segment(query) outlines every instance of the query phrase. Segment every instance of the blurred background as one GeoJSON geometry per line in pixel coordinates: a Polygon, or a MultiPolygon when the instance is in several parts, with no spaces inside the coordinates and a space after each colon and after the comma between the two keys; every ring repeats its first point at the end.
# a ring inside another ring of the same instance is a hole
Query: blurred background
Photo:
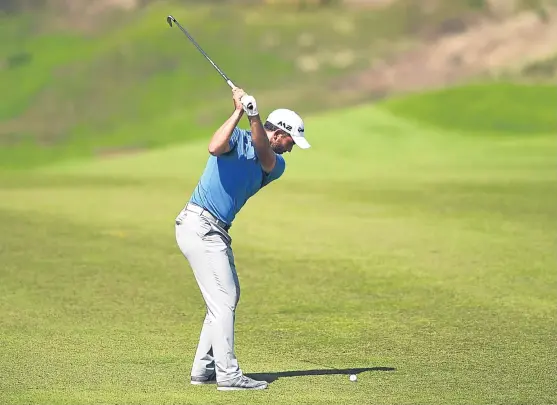
{"type": "MultiPolygon", "coordinates": [[[[293,108],[305,115],[362,103],[371,103],[409,93],[444,88],[470,82],[555,83],[557,68],[557,2],[553,0],[298,0],[239,1],[53,0],[0,0],[0,145],[0,167],[28,167],[67,157],[76,157],[145,149],[206,135],[229,111],[231,104],[225,83],[180,31],[167,26],[165,17],[172,13],[234,82],[256,96],[266,112],[282,106],[293,108]]],[[[508,92],[487,95],[515,105],[511,111],[521,110],[520,98],[508,92]]],[[[446,110],[478,108],[462,101],[446,110]]],[[[551,114],[542,95],[534,97],[551,114]]],[[[544,129],[551,128],[555,120],[548,120],[544,129]]]]}

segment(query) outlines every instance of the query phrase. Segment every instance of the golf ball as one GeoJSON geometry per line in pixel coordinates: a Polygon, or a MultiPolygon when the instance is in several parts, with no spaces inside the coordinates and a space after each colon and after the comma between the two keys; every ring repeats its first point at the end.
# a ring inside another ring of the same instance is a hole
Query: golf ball
{"type": "Polygon", "coordinates": [[[353,374],[351,375],[350,375],[349,379],[351,379],[349,380],[353,382],[357,381],[357,376],[353,374]]]}

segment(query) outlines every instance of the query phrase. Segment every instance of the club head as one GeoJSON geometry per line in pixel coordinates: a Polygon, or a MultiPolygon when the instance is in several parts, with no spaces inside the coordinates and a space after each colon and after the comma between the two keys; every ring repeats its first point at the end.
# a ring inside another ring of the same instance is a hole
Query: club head
{"type": "Polygon", "coordinates": [[[167,18],[167,23],[168,23],[171,28],[172,26],[172,22],[175,21],[174,16],[173,18],[170,14],[167,18]]]}

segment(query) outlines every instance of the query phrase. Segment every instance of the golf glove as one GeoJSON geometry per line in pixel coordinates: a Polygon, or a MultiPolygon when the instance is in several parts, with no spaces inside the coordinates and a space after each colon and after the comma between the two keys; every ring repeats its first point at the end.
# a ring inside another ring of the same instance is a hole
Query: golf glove
{"type": "Polygon", "coordinates": [[[257,106],[256,101],[254,97],[246,94],[241,98],[241,102],[244,110],[248,116],[255,116],[259,114],[257,108],[257,106]]]}

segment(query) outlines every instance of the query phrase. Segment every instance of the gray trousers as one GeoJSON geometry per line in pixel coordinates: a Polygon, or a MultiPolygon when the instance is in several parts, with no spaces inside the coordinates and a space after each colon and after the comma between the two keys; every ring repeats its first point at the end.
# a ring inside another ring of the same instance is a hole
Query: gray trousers
{"type": "Polygon", "coordinates": [[[239,367],[234,350],[234,333],[235,311],[240,295],[240,288],[234,262],[234,258],[231,246],[231,239],[228,233],[213,221],[195,212],[183,209],[176,219],[176,239],[178,246],[190,265],[206,305],[206,314],[203,324],[191,372],[191,376],[207,376],[216,371],[217,382],[224,381],[235,378],[241,375],[242,371],[239,367]]]}

